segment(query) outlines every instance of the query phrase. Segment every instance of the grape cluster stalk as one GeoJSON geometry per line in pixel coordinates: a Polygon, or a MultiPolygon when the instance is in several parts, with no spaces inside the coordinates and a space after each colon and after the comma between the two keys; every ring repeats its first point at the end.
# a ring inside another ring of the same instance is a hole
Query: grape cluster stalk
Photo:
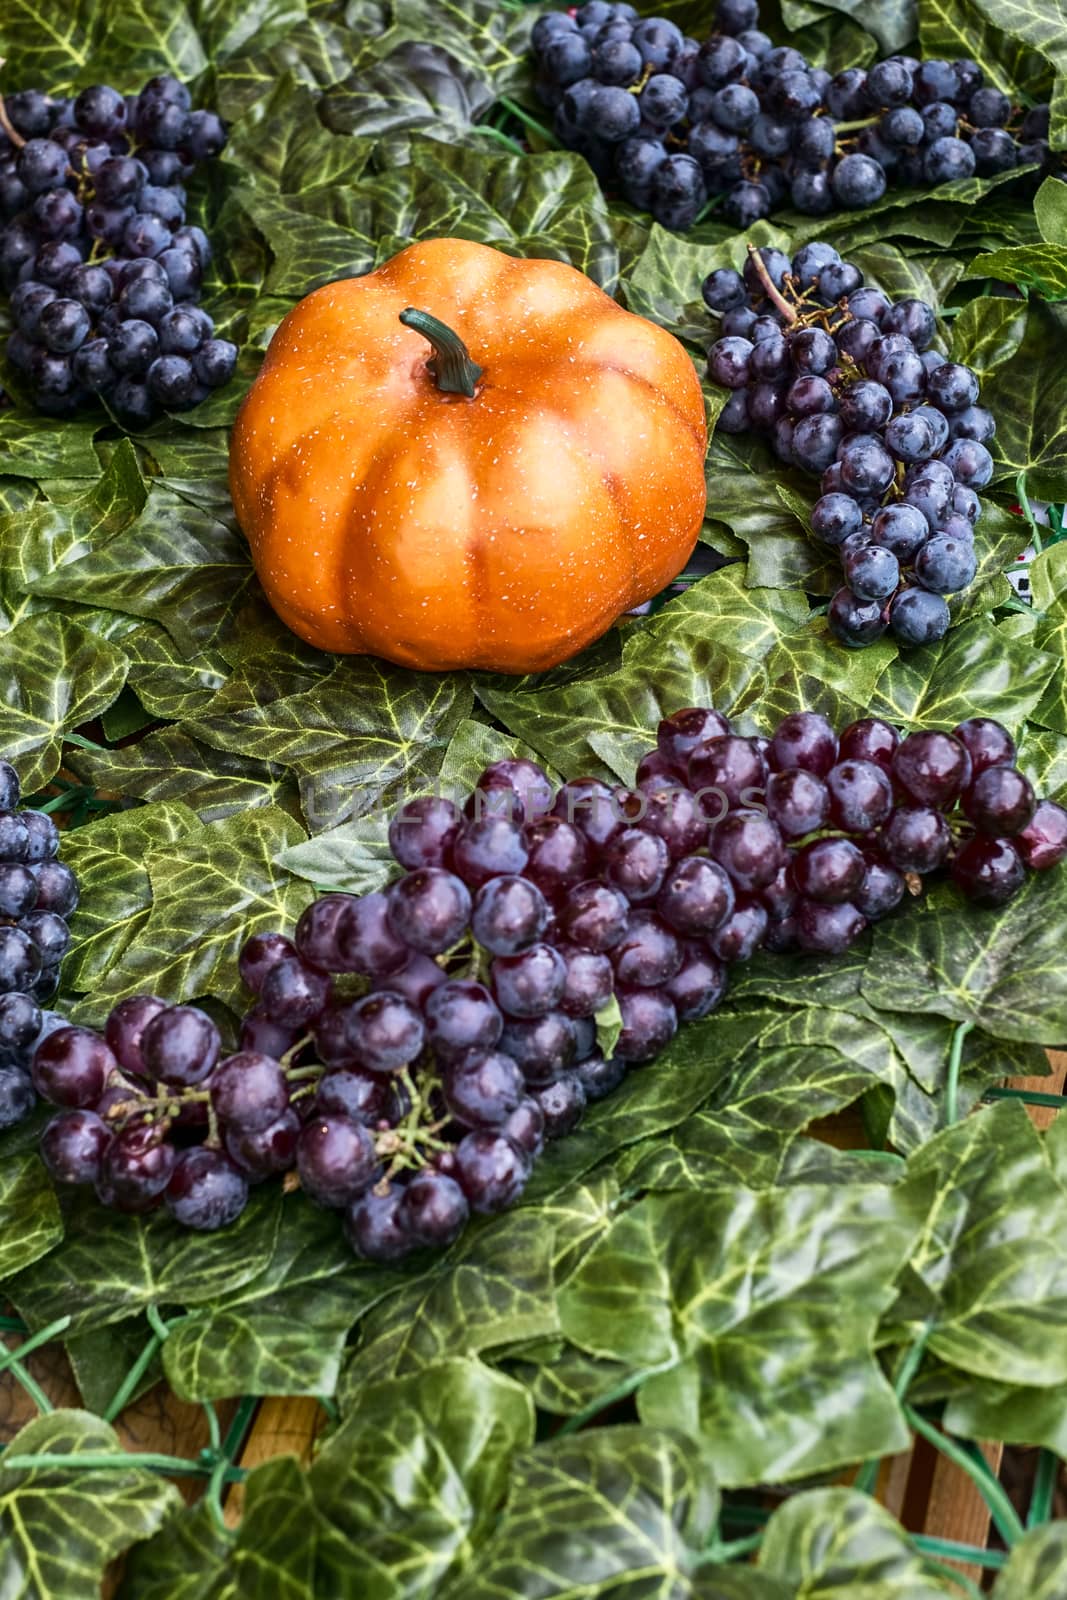
{"type": "Polygon", "coordinates": [[[0,100],[0,283],[9,295],[13,329],[6,342],[7,359],[37,409],[51,415],[68,416],[88,402],[103,401],[124,425],[143,426],[164,410],[179,411],[195,406],[232,377],[238,353],[233,341],[216,336],[213,320],[198,303],[212,248],[203,229],[187,222],[186,183],[199,165],[219,155],[226,142],[226,129],[214,111],[192,109],[188,88],[170,75],[154,76],[136,95],[124,96],[109,85],[92,85],[70,100],[27,89],[0,100]]]}
{"type": "Polygon", "coordinates": [[[792,259],[779,249],[750,247],[741,272],[729,267],[713,270],[702,284],[705,304],[721,321],[721,336],[708,348],[708,376],[731,392],[715,426],[727,433],[753,431],[766,437],[778,459],[819,477],[821,493],[812,510],[810,528],[817,541],[838,553],[845,581],[831,599],[827,622],[841,644],[860,649],[890,632],[902,645],[934,644],[949,630],[950,612],[945,597],[966,590],[978,572],[974,530],[983,510],[978,493],[994,475],[988,442],[995,435],[995,418],[979,402],[979,382],[972,368],[948,359],[937,347],[935,309],[915,296],[896,300],[865,284],[861,270],[823,241],[802,245],[792,259]]]}
{"type": "Polygon", "coordinates": [[[52,818],[45,812],[21,807],[19,774],[10,763],[0,759],[0,1131],[22,1122],[38,1103],[30,1071],[37,1046],[64,1024],[64,1019],[46,1006],[59,991],[61,963],[72,939],[67,921],[78,905],[79,892],[75,873],[59,860],[60,834],[52,818]]]}
{"type": "Polygon", "coordinates": [[[977,175],[985,178],[1023,166],[1060,175],[1063,162],[1049,145],[1050,108],[1046,103],[1023,110],[985,79],[974,60],[917,59],[900,53],[832,76],[789,46],[776,47],[761,29],[758,0],[718,0],[714,30],[703,42],[684,34],[671,18],[641,16],[627,0],[588,0],[575,10],[546,11],[531,31],[537,94],[553,113],[553,131],[565,146],[583,154],[604,184],[672,230],[688,230],[712,204],[716,215],[742,230],[786,205],[810,216],[867,207],[879,201],[890,186],[921,189],[977,175]]]}
{"type": "Polygon", "coordinates": [[[762,950],[837,955],[944,869],[974,906],[1000,907],[1018,891],[1028,870],[1046,871],[1067,856],[1067,810],[1035,796],[1006,730],[986,718],[903,736],[882,720],[867,717],[840,731],[811,711],[787,715],[770,738],[742,736],[714,709],[686,707],[663,720],[630,788],[581,777],[556,787],[528,759],[503,759],[486,768],[462,810],[443,796],[414,798],[393,817],[388,838],[401,874],[385,889],[361,896],[330,892],[308,906],[290,937],[279,930],[254,933],[240,951],[239,972],[252,999],[234,1052],[224,1052],[217,1024],[201,1008],[137,994],[118,1003],[102,1031],[62,1026],[37,1045],[32,1068],[35,1090],[60,1109],[43,1130],[40,1153],[57,1182],[92,1185],[103,1203],[137,1214],[165,1206],[177,1223],[205,1231],[233,1222],[254,1186],[277,1175],[343,1216],[346,1235],[359,1256],[382,1263],[452,1243],[473,1214],[494,1214],[518,1200],[546,1143],[569,1134],[586,1109],[661,1055],[683,1022],[706,1017],[724,1000],[729,966],[762,950]]]}

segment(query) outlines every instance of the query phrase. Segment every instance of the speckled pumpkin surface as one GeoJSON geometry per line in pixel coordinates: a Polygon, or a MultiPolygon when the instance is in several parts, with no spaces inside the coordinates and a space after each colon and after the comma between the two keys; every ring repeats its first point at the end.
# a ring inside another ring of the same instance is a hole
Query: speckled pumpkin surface
{"type": "Polygon", "coordinates": [[[300,636],[324,650],[374,654],[422,670],[476,667],[519,673],[552,667],[593,641],[625,610],[657,593],[686,564],[704,516],[706,428],[700,385],[690,357],[670,333],[624,310],[579,272],[559,262],[513,258],[474,242],[440,239],[410,246],[372,274],[331,284],[306,297],[282,322],[236,423],[230,456],[230,490],[262,584],[279,615],[300,636]],[[427,362],[434,354],[425,337],[399,320],[409,306],[429,312],[458,334],[482,370],[472,396],[442,392],[427,362]]]}

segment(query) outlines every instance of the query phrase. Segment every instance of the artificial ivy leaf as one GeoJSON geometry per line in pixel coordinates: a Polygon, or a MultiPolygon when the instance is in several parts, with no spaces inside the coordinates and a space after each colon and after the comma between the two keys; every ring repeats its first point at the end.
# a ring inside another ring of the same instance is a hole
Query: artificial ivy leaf
{"type": "Polygon", "coordinates": [[[1050,678],[1044,695],[1033,713],[1033,720],[1061,733],[1067,734],[1067,604],[1067,544],[1058,542],[1036,557],[1030,565],[1031,591],[1034,606],[1043,614],[1032,634],[1033,644],[1059,661],[1059,666],[1050,678]]]}
{"type": "Polygon", "coordinates": [[[0,638],[0,749],[17,767],[27,794],[44,787],[60,766],[63,735],[102,713],[117,697],[125,681],[127,661],[121,649],[62,614],[41,614],[28,617],[0,638]]]}
{"type": "Polygon", "coordinates": [[[454,1355],[476,1355],[507,1345],[557,1334],[558,1324],[552,1297],[553,1268],[552,1233],[533,1208],[525,1208],[472,1225],[446,1254],[371,1311],[362,1322],[360,1340],[345,1371],[341,1389],[341,1404],[348,1410],[365,1389],[386,1377],[402,1376],[454,1355]]]}
{"type": "Polygon", "coordinates": [[[766,687],[754,679],[742,693],[734,710],[735,716],[743,716],[760,732],[770,732],[784,716],[794,711],[798,705],[824,714],[836,726],[841,726],[866,712],[874,698],[876,685],[896,654],[896,647],[884,639],[859,652],[845,652],[820,621],[819,626],[781,636],[765,658],[766,687]]]}
{"type": "Polygon", "coordinates": [[[63,1225],[54,1189],[43,1165],[34,1152],[21,1155],[6,1154],[0,1169],[0,1279],[21,1270],[48,1253],[63,1236],[63,1225]]]}
{"type": "Polygon", "coordinates": [[[997,416],[997,433],[990,447],[1001,474],[1013,476],[1025,472],[1028,493],[1035,497],[1058,502],[1067,498],[1067,411],[1062,402],[1060,350],[1067,333],[1067,306],[1048,305],[1036,299],[1029,302],[1026,333],[1015,356],[994,371],[983,389],[982,402],[997,416]]]}
{"type": "Polygon", "coordinates": [[[494,1600],[505,1595],[520,1600],[560,1600],[579,1593],[591,1600],[633,1600],[645,1595],[661,1600],[687,1600],[691,1592],[686,1574],[693,1553],[709,1536],[719,1504],[714,1482],[699,1449],[674,1432],[617,1425],[546,1443],[513,1460],[506,1503],[495,1528],[479,1550],[475,1564],[444,1587],[440,1600],[494,1600]]]}
{"type": "MultiPolygon", "coordinates": [[[[102,1328],[63,1338],[63,1347],[70,1364],[81,1400],[86,1409],[103,1415],[153,1335],[146,1318],[136,1315],[102,1328]]],[[[157,1352],[144,1370],[130,1397],[131,1404],[159,1382],[162,1369],[157,1352]]]]}
{"type": "Polygon", "coordinates": [[[163,624],[179,648],[191,654],[216,643],[232,622],[254,580],[247,545],[231,527],[160,486],[154,487],[144,511],[126,530],[29,585],[34,594],[56,596],[88,605],[106,604],[109,608],[163,624]]]}
{"type": "Polygon", "coordinates": [[[276,679],[260,672],[235,678],[204,713],[185,724],[195,739],[242,756],[285,766],[300,779],[303,810],[313,832],[418,792],[437,772],[452,733],[471,708],[473,696],[462,674],[420,674],[368,656],[339,659],[331,673],[312,688],[279,694],[276,679]]]}
{"type": "Polygon", "coordinates": [[[76,750],[69,759],[74,772],[97,787],[148,801],[180,801],[195,811],[203,822],[222,820],[255,808],[281,807],[294,812],[298,810],[296,787],[283,768],[198,743],[180,727],[167,727],[121,749],[94,751],[76,750]]]}
{"type": "Polygon", "coordinates": [[[324,96],[320,107],[325,125],[338,133],[371,140],[402,132],[418,131],[427,134],[440,129],[439,137],[454,136],[469,127],[492,102],[492,92],[484,72],[459,60],[439,43],[422,39],[401,41],[384,58],[367,63],[324,96]]]}
{"type": "Polygon", "coordinates": [[[535,1419],[529,1396],[522,1386],[473,1360],[446,1360],[415,1375],[374,1384],[321,1450],[308,1474],[317,1516],[325,1523],[319,1532],[314,1593],[374,1600],[413,1600],[434,1594],[449,1572],[465,1561],[491,1529],[508,1483],[512,1456],[532,1443],[535,1419]]]}
{"type": "Polygon", "coordinates": [[[1067,299],[1067,246],[1044,244],[1008,247],[975,257],[967,271],[967,277],[987,277],[1015,284],[1048,301],[1067,299]]]}
{"type": "Polygon", "coordinates": [[[1067,793],[1067,737],[1028,724],[1018,749],[1017,764],[1035,786],[1035,790],[1040,796],[1055,800],[1062,804],[1067,793]]]}
{"type": "Polygon", "coordinates": [[[443,44],[453,56],[486,76],[498,96],[516,82],[525,84],[529,75],[529,36],[534,18],[529,12],[503,9],[492,0],[434,0],[431,5],[422,0],[405,0],[404,4],[396,7],[394,22],[388,36],[388,42],[407,37],[418,39],[431,37],[443,44]]]}
{"type": "Polygon", "coordinates": [[[1056,657],[1034,649],[1030,644],[1010,639],[982,619],[952,629],[940,643],[900,653],[878,680],[872,699],[866,703],[871,713],[903,726],[951,728],[970,716],[980,715],[995,718],[1014,732],[1033,713],[1056,666],[1056,657]]]}
{"type": "MultiPolygon", "coordinates": [[[[233,1542],[214,1527],[205,1499],[192,1506],[182,1506],[171,1515],[152,1539],[137,1544],[130,1550],[116,1595],[118,1600],[237,1600],[232,1578],[233,1542]]],[[[256,1474],[251,1474],[249,1484],[255,1484],[256,1474]]]]}
{"type": "Polygon", "coordinates": [[[257,1188],[237,1223],[207,1237],[182,1228],[164,1212],[135,1217],[106,1208],[80,1190],[61,1201],[66,1232],[61,1248],[20,1272],[7,1286],[7,1292],[32,1329],[70,1313],[72,1335],[124,1320],[149,1306],[199,1306],[251,1280],[269,1264],[278,1227],[281,1195],[274,1185],[257,1188]]]}
{"type": "Polygon", "coordinates": [[[1014,298],[990,296],[981,296],[968,302],[952,323],[951,358],[972,367],[982,385],[986,384],[994,370],[1012,358],[1019,349],[1026,331],[1027,313],[1025,304],[1014,298]]]}
{"type": "Polygon", "coordinates": [[[151,717],[178,720],[204,710],[229,677],[229,666],[220,652],[202,651],[192,656],[180,649],[162,626],[151,622],[123,637],[123,648],[130,662],[128,683],[151,717]]]}
{"type": "Polygon", "coordinates": [[[1046,98],[1051,88],[1052,75],[1048,61],[1025,44],[1001,12],[994,13],[990,7],[980,7],[975,0],[923,0],[918,17],[923,56],[949,59],[972,58],[980,64],[989,82],[1012,97],[1024,83],[1036,97],[1046,98]]]}
{"type": "Polygon", "coordinates": [[[1033,1529],[1013,1547],[993,1589],[993,1600],[1058,1600],[1067,1587],[1067,1523],[1061,1520],[1033,1529]]]}
{"type": "Polygon", "coordinates": [[[702,1439],[721,1482],[731,1485],[799,1477],[877,1452],[901,1449],[908,1437],[896,1402],[872,1356],[878,1314],[892,1301],[892,1282],[915,1240],[919,1208],[899,1190],[869,1186],[858,1190],[800,1186],[782,1190],[725,1189],[651,1196],[618,1217],[559,1294],[562,1334],[578,1347],[649,1373],[638,1392],[640,1416],[654,1426],[667,1420],[702,1439]]]}
{"type": "Polygon", "coordinates": [[[890,1011],[931,1012],[958,1021],[973,1021],[996,1038],[1041,1044],[1067,1037],[1067,976],[1062,961],[1058,931],[1067,909],[1067,884],[1058,872],[1030,873],[1016,897],[1005,906],[989,911],[966,904],[950,885],[938,885],[900,919],[883,922],[875,930],[872,959],[862,982],[863,995],[877,1008],[890,1011]]]}
{"type": "Polygon", "coordinates": [[[1067,1385],[1040,1387],[1001,1383],[968,1372],[962,1379],[961,1385],[951,1391],[941,1420],[947,1432],[977,1440],[995,1439],[1004,1443],[1048,1447],[1061,1456],[1067,1451],[1067,1385]]]}
{"type": "Polygon", "coordinates": [[[74,991],[89,991],[99,983],[146,924],[152,897],[146,862],[148,851],[160,844],[173,843],[198,826],[199,820],[191,808],[179,803],[161,803],[105,816],[67,834],[62,858],[77,875],[81,891],[80,905],[71,919],[72,947],[64,966],[64,982],[74,991]]]}
{"type": "Polygon", "coordinates": [[[181,1502],[177,1488],[150,1470],[138,1465],[136,1455],[124,1451],[114,1430],[99,1418],[80,1410],[56,1410],[34,1419],[17,1434],[0,1457],[0,1526],[3,1530],[3,1566],[5,1590],[19,1600],[60,1600],[97,1593],[107,1564],[131,1545],[154,1534],[181,1502]],[[49,1454],[115,1458],[114,1468],[11,1467],[5,1463],[21,1457],[49,1454]]]}
{"type": "MultiPolygon", "coordinates": [[[[100,465],[92,440],[100,424],[46,418],[35,412],[7,409],[0,413],[0,473],[33,479],[97,478],[100,465]]],[[[42,20],[39,9],[25,5],[25,0],[14,0],[15,6],[24,8],[32,19],[31,26],[38,37],[43,39],[42,20]]],[[[8,93],[15,86],[9,76],[10,62],[5,62],[5,86],[8,93]]],[[[30,82],[35,88],[42,82],[56,82],[55,78],[46,76],[30,82]]],[[[7,32],[4,23],[0,23],[0,42],[7,32]]]]}
{"type": "Polygon", "coordinates": [[[299,193],[329,185],[351,185],[358,181],[371,156],[373,144],[330,132],[318,118],[318,98],[290,72],[280,79],[269,96],[251,105],[231,130],[224,157],[242,179],[284,193],[299,193]]]}
{"type": "Polygon", "coordinates": [[[1048,1332],[1067,1323],[1067,1248],[1061,1242],[1057,1219],[1067,1222],[1067,1196],[1048,1168],[1041,1139],[1020,1104],[1004,1101],[940,1133],[909,1159],[909,1179],[934,1185],[929,1215],[911,1259],[911,1269],[924,1291],[916,1296],[906,1288],[895,1314],[896,1320],[924,1317],[931,1322],[930,1352],[965,1372],[1008,1383],[1046,1385],[1067,1383],[1067,1349],[1048,1332]]]}
{"type": "Polygon", "coordinates": [[[862,24],[877,40],[884,55],[902,50],[916,36],[917,20],[917,6],[914,0],[894,0],[873,10],[861,0],[823,0],[831,9],[862,24]]]}
{"type": "Polygon", "coordinates": [[[815,1600],[852,1597],[864,1600],[945,1600],[956,1591],[925,1574],[924,1564],[902,1528],[888,1512],[868,1496],[846,1488],[827,1488],[800,1493],[779,1506],[769,1521],[758,1558],[759,1571],[796,1585],[796,1595],[815,1600]]]}
{"type": "Polygon", "coordinates": [[[203,824],[173,842],[156,844],[145,858],[152,890],[152,905],[143,932],[78,1009],[81,1020],[99,1021],[121,997],[148,991],[174,1003],[212,994],[242,1012],[247,1002],[236,965],[241,944],[256,931],[290,930],[312,896],[307,885],[275,865],[274,856],[304,835],[293,818],[273,807],[264,807],[212,824],[203,824]]]}

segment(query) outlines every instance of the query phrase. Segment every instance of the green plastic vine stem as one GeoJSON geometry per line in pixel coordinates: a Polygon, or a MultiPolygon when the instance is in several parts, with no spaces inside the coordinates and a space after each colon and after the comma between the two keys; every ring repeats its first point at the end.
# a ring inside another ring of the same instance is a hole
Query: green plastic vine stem
{"type": "Polygon", "coordinates": [[[1016,481],[1016,490],[1021,510],[1030,530],[1031,542],[1036,554],[1042,554],[1044,547],[1043,536],[1032,509],[1027,490],[1027,474],[1025,470],[1018,474],[1016,481]]]}
{"type": "Polygon", "coordinates": [[[947,1068],[945,1095],[945,1126],[950,1126],[958,1122],[959,1108],[959,1085],[963,1048],[966,1038],[976,1025],[973,1021],[968,1020],[958,1024],[954,1032],[951,1044],[947,1068]]]}
{"type": "Polygon", "coordinates": [[[1025,1530],[1011,1501],[999,1483],[988,1471],[980,1468],[969,1451],[928,1422],[912,1407],[905,1405],[904,1413],[910,1427],[969,1476],[988,1506],[992,1519],[1005,1543],[1010,1548],[1024,1536],[1025,1530]]]}

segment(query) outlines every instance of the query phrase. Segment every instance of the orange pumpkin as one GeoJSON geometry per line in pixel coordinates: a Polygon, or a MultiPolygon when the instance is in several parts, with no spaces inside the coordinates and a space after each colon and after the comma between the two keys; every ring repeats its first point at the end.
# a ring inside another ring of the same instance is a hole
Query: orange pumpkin
{"type": "Polygon", "coordinates": [[[557,261],[516,259],[474,242],[441,239],[413,245],[367,276],[335,282],[310,294],[282,321],[235,425],[229,457],[233,502],[269,602],[294,633],[326,651],[375,654],[418,669],[487,668],[518,674],[553,667],[598,637],[623,611],[655,594],[682,569],[693,548],[705,509],[706,430],[701,390],[691,358],[668,332],[623,309],[578,271],[557,261]]]}

